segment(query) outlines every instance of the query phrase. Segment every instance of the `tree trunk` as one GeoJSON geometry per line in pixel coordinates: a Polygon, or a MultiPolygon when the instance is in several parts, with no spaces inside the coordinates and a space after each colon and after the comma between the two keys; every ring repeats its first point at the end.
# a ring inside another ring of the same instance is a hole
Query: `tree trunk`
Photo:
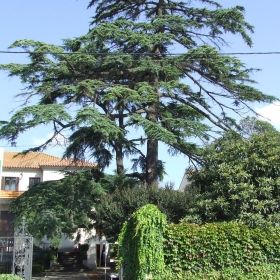
{"type": "MultiPolygon", "coordinates": [[[[147,186],[151,188],[152,187],[158,188],[158,139],[148,139],[147,143],[146,166],[146,178],[147,186]]],[[[154,123],[158,123],[158,114],[159,98],[158,102],[154,102],[149,105],[146,118],[154,123]]],[[[158,95],[158,81],[159,81],[157,72],[150,75],[150,81],[154,89],[156,94],[158,95]]],[[[159,0],[157,10],[157,16],[163,16],[163,8],[164,0],[159,0]]],[[[156,54],[160,53],[160,42],[154,46],[154,53],[156,54]]],[[[162,33],[162,30],[160,30],[156,33],[162,33]]]]}
{"type": "MultiPolygon", "coordinates": [[[[158,140],[156,139],[148,139],[147,142],[146,166],[146,178],[147,186],[151,188],[152,187],[158,188],[158,176],[157,172],[158,160],[158,140]]],[[[158,103],[154,102],[149,106],[147,115],[147,119],[153,122],[157,123],[157,111],[158,103]]]]}
{"type": "MultiPolygon", "coordinates": [[[[124,172],[123,155],[123,144],[119,141],[115,141],[116,160],[117,172],[117,174],[120,174],[124,172]]],[[[124,110],[124,108],[123,101],[119,101],[119,103],[118,110],[120,115],[122,115],[124,110]]],[[[119,127],[122,129],[124,129],[124,119],[123,117],[119,117],[119,127]]]]}
{"type": "Polygon", "coordinates": [[[123,156],[122,145],[118,142],[116,141],[115,145],[116,155],[116,162],[117,170],[117,174],[120,174],[124,172],[123,156]]]}

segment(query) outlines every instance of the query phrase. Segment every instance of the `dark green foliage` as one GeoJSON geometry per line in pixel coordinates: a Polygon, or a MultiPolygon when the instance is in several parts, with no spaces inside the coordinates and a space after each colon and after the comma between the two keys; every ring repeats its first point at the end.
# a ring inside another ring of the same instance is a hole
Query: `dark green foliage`
{"type": "Polygon", "coordinates": [[[59,246],[61,239],[61,234],[64,233],[71,236],[80,228],[89,229],[93,227],[93,213],[97,200],[104,191],[100,184],[94,181],[94,175],[97,171],[91,171],[68,173],[65,178],[57,181],[49,181],[40,183],[29,188],[29,190],[10,203],[9,210],[16,214],[15,225],[21,222],[23,216],[25,217],[27,230],[34,237],[40,240],[45,236],[52,239],[53,246],[59,246]]]}
{"type": "Polygon", "coordinates": [[[193,218],[198,219],[202,222],[209,221],[221,221],[240,220],[252,226],[270,224],[276,226],[280,225],[279,205],[280,205],[279,197],[280,173],[280,139],[279,134],[275,130],[273,133],[257,134],[252,134],[248,140],[242,138],[234,133],[229,133],[206,148],[205,152],[203,156],[204,164],[201,169],[197,172],[192,173],[191,179],[193,188],[197,188],[201,193],[197,195],[195,205],[190,211],[190,215],[185,219],[189,221],[193,218]]]}
{"type": "Polygon", "coordinates": [[[58,253],[57,248],[50,247],[52,248],[49,249],[51,249],[48,253],[48,258],[50,261],[54,261],[56,262],[58,258],[58,253]]]}
{"type": "Polygon", "coordinates": [[[99,182],[106,191],[108,193],[112,193],[117,189],[128,189],[132,188],[137,185],[137,186],[141,186],[143,185],[141,181],[137,178],[133,177],[133,173],[131,176],[126,176],[125,172],[120,174],[108,175],[107,174],[101,177],[99,182]]]}
{"type": "Polygon", "coordinates": [[[40,273],[44,271],[44,265],[42,264],[36,263],[38,264],[33,264],[32,267],[32,274],[40,273]]]}
{"type": "MultiPolygon", "coordinates": [[[[237,114],[250,110],[247,101],[272,102],[276,98],[263,94],[251,86],[255,82],[249,77],[253,70],[248,68],[237,58],[221,55],[217,50],[227,44],[223,37],[225,33],[240,35],[246,44],[252,46],[249,34],[254,28],[244,20],[244,8],[239,6],[224,10],[218,3],[209,0],[193,1],[131,1],[94,0],[89,2],[89,7],[94,6],[93,28],[85,35],[72,40],[64,39],[62,47],[31,40],[19,40],[12,44],[9,48],[21,48],[29,52],[30,63],[26,65],[16,64],[1,65],[1,69],[9,71],[9,76],[19,77],[25,86],[22,96],[28,102],[34,98],[38,104],[19,110],[12,118],[10,122],[2,122],[0,137],[13,141],[19,134],[30,128],[46,123],[53,123],[54,137],[71,128],[70,143],[65,152],[65,156],[84,159],[85,155],[91,155],[102,169],[108,166],[115,156],[117,173],[121,174],[125,169],[123,161],[124,156],[129,156],[133,161],[133,166],[139,174],[138,178],[146,181],[149,187],[157,186],[157,181],[163,176],[163,163],[159,161],[158,141],[165,143],[171,155],[181,153],[188,156],[191,161],[199,161],[199,146],[193,143],[193,139],[209,138],[210,130],[217,128],[226,130],[235,125],[235,121],[227,116],[230,111],[237,114]],[[139,128],[141,135],[135,139],[130,133],[133,128],[139,128]],[[169,53],[180,48],[181,54],[170,56],[169,53]],[[213,129],[203,123],[204,118],[209,121],[213,129]],[[68,114],[68,109],[72,109],[72,114],[68,114]],[[142,145],[147,145],[144,153],[142,145]]],[[[45,145],[30,150],[43,150],[45,145]]]]}
{"type": "Polygon", "coordinates": [[[89,244],[81,244],[80,243],[79,248],[81,255],[82,260],[87,260],[87,252],[89,248],[89,244]]]}
{"type": "Polygon", "coordinates": [[[192,197],[185,193],[168,189],[153,189],[136,186],[131,186],[131,188],[121,188],[121,186],[110,194],[105,194],[100,198],[100,202],[96,208],[96,227],[100,229],[107,237],[116,240],[120,232],[125,221],[127,221],[136,210],[147,204],[153,204],[157,206],[159,210],[165,214],[168,222],[177,223],[188,213],[188,208],[192,200],[192,197]]]}
{"type": "MultiPolygon", "coordinates": [[[[43,250],[35,245],[34,247],[33,245],[33,253],[32,262],[33,266],[36,265],[38,266],[34,269],[40,269],[42,270],[38,272],[42,272],[44,269],[48,269],[50,267],[50,263],[51,257],[50,255],[52,251],[43,250]]],[[[33,271],[34,273],[34,270],[33,271]]]]}
{"type": "Polygon", "coordinates": [[[0,277],[3,274],[10,273],[12,269],[12,260],[7,260],[9,261],[1,262],[0,265],[0,277]]]}
{"type": "MultiPolygon", "coordinates": [[[[175,225],[173,224],[168,225],[165,237],[164,249],[166,270],[172,274],[175,279],[189,279],[181,277],[184,275],[194,276],[196,274],[203,275],[214,271],[219,272],[227,270],[228,272],[237,269],[243,272],[252,272],[257,273],[260,266],[268,264],[275,264],[279,265],[280,259],[279,239],[280,233],[279,228],[250,228],[241,223],[232,222],[228,223],[224,222],[222,223],[211,223],[201,226],[194,224],[187,224],[183,223],[175,225]]],[[[212,279],[225,279],[223,278],[209,278],[212,279]]],[[[193,280],[198,278],[189,278],[193,280]]]]}
{"type": "Polygon", "coordinates": [[[135,212],[127,222],[125,222],[118,240],[119,248],[119,252],[118,256],[119,266],[123,264],[123,280],[129,280],[156,279],[160,280],[164,278],[164,258],[163,245],[164,239],[163,237],[166,225],[166,216],[159,211],[155,205],[147,204],[135,212]]]}

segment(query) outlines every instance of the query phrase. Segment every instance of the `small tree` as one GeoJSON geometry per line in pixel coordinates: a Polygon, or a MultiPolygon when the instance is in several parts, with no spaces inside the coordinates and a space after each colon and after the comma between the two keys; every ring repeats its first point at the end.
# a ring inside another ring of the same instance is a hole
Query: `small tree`
{"type": "Polygon", "coordinates": [[[80,172],[68,173],[62,180],[42,182],[31,187],[26,192],[10,203],[9,210],[15,214],[15,226],[21,222],[23,215],[26,219],[26,224],[28,232],[34,237],[40,240],[45,236],[52,240],[52,245],[56,247],[60,245],[62,232],[70,236],[78,231],[79,228],[92,229],[94,222],[94,215],[93,210],[96,205],[98,197],[105,191],[100,184],[93,180],[94,172],[87,171],[85,172],[80,172]]]}
{"type": "Polygon", "coordinates": [[[156,279],[160,280],[164,278],[163,273],[164,267],[163,236],[166,225],[166,216],[160,212],[155,205],[148,204],[141,208],[132,215],[129,221],[125,222],[121,233],[119,237],[119,261],[123,266],[124,280],[130,279],[131,280],[156,279]]]}
{"type": "Polygon", "coordinates": [[[280,181],[280,136],[276,133],[252,134],[247,140],[233,133],[228,133],[222,138],[207,147],[203,156],[204,164],[202,168],[190,176],[192,183],[192,187],[197,188],[201,191],[197,196],[195,206],[190,213],[193,219],[197,214],[202,222],[211,221],[221,221],[240,220],[252,225],[262,225],[267,223],[280,226],[280,217],[279,213],[280,207],[279,191],[280,181]]]}
{"type": "Polygon", "coordinates": [[[132,214],[146,204],[151,204],[156,205],[161,212],[165,214],[168,222],[177,223],[188,213],[189,206],[192,202],[192,198],[189,194],[169,189],[155,189],[145,188],[137,186],[129,188],[121,188],[121,185],[113,192],[109,194],[107,193],[101,196],[100,200],[96,208],[96,227],[108,237],[113,238],[116,240],[122,229],[124,222],[130,218],[132,214]]]}
{"type": "Polygon", "coordinates": [[[269,123],[265,121],[263,121],[255,117],[247,117],[243,119],[242,119],[239,124],[239,132],[243,137],[247,139],[253,134],[260,134],[269,133],[276,134],[280,135],[280,132],[275,129],[274,126],[269,123]]]}

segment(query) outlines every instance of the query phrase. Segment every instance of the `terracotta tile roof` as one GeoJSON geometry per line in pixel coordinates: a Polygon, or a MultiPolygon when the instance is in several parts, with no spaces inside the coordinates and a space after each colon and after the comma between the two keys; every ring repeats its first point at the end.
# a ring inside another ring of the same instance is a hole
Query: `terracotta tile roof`
{"type": "Polygon", "coordinates": [[[58,157],[42,153],[37,153],[33,152],[27,153],[29,154],[22,155],[17,152],[4,152],[3,165],[4,168],[30,168],[53,167],[96,167],[96,164],[88,162],[82,161],[75,161],[72,159],[62,159],[58,157]]]}

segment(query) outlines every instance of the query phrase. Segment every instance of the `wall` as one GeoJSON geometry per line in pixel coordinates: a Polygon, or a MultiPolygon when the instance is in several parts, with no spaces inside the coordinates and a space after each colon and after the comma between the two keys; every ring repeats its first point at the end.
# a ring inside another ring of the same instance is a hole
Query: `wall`
{"type": "MultiPolygon", "coordinates": [[[[90,268],[92,269],[96,268],[96,260],[97,262],[96,253],[96,244],[100,244],[100,240],[99,236],[96,236],[96,231],[97,230],[93,229],[89,232],[84,231],[86,230],[80,229],[81,236],[79,244],[89,244],[89,249],[87,253],[87,260],[83,262],[86,265],[90,268]]],[[[77,234],[74,235],[73,238],[69,237],[67,237],[63,233],[62,238],[62,240],[61,245],[58,250],[58,252],[68,252],[75,251],[78,247],[78,243],[76,242],[75,241],[77,234]]],[[[46,244],[50,244],[52,242],[48,239],[43,237],[42,242],[46,244]]]]}
{"type": "MultiPolygon", "coordinates": [[[[4,149],[2,148],[0,148],[0,179],[2,178],[2,173],[3,163],[3,159],[4,149]]],[[[1,189],[1,182],[2,184],[1,179],[0,181],[0,191],[1,189]]]]}
{"type": "Polygon", "coordinates": [[[0,236],[8,237],[12,237],[14,234],[14,229],[12,223],[12,222],[14,219],[14,214],[8,211],[1,211],[0,214],[0,236]]]}
{"type": "Polygon", "coordinates": [[[25,191],[28,189],[29,183],[29,178],[32,177],[39,177],[41,180],[41,182],[43,178],[43,174],[42,170],[38,169],[25,169],[7,168],[3,168],[2,175],[4,177],[18,177],[19,179],[19,191],[25,191]]]}
{"type": "Polygon", "coordinates": [[[186,174],[185,173],[182,179],[181,183],[179,187],[179,191],[183,191],[182,192],[186,190],[191,183],[189,179],[188,179],[186,174]]]}
{"type": "Polygon", "coordinates": [[[76,237],[77,239],[77,234],[78,233],[74,234],[73,238],[69,237],[66,237],[66,235],[63,235],[62,238],[62,243],[60,249],[59,247],[59,251],[70,251],[75,249],[75,247],[78,247],[78,244],[79,243],[82,244],[86,244],[90,242],[94,239],[96,234],[96,230],[94,229],[88,232],[81,228],[79,231],[80,237],[79,242],[75,242],[76,237]]]}
{"type": "Polygon", "coordinates": [[[89,169],[91,168],[68,167],[70,168],[60,167],[43,167],[45,166],[41,167],[43,171],[43,181],[59,180],[60,179],[64,178],[64,171],[80,171],[89,169]]]}
{"type": "MultiPolygon", "coordinates": [[[[19,191],[25,191],[28,189],[29,183],[29,178],[32,177],[39,177],[41,182],[46,181],[58,180],[64,178],[63,167],[43,167],[42,169],[20,168],[22,169],[16,168],[3,168],[2,175],[4,177],[18,177],[19,179],[19,191]]],[[[82,169],[80,168],[68,168],[64,170],[71,171],[79,171],[82,169]]]]}
{"type": "MultiPolygon", "coordinates": [[[[58,180],[64,178],[64,173],[59,171],[59,169],[58,168],[50,167],[46,167],[48,168],[43,168],[43,181],[47,181],[58,180]]],[[[64,167],[60,167],[61,170],[64,167]]]]}

